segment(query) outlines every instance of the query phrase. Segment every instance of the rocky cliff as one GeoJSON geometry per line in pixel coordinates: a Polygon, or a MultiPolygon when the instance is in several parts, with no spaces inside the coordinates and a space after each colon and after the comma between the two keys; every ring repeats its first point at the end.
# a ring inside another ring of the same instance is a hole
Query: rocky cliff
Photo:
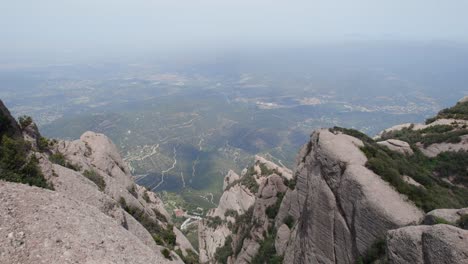
{"type": "Polygon", "coordinates": [[[313,132],[308,143],[299,151],[294,173],[257,157],[253,166],[239,176],[231,171],[225,178],[225,189],[219,206],[210,213],[210,217],[200,223],[200,260],[204,263],[357,263],[468,263],[468,232],[462,228],[468,228],[468,209],[447,209],[468,207],[467,173],[468,169],[468,145],[465,139],[467,135],[468,102],[460,101],[456,106],[442,111],[425,125],[411,124],[398,126],[383,132],[374,139],[354,130],[340,128],[322,129],[313,132]],[[279,173],[280,168],[288,173],[279,173]]]}
{"type": "Polygon", "coordinates": [[[0,101],[2,137],[0,144],[0,178],[7,181],[0,181],[0,211],[5,212],[0,215],[0,263],[181,263],[188,258],[198,258],[195,251],[181,232],[174,227],[160,199],[153,193],[134,183],[128,168],[121,158],[115,145],[104,135],[91,132],[84,133],[79,140],[71,141],[47,140],[41,136],[32,120],[21,118],[19,126],[0,101]],[[19,183],[25,183],[45,188],[34,187],[19,183]]]}

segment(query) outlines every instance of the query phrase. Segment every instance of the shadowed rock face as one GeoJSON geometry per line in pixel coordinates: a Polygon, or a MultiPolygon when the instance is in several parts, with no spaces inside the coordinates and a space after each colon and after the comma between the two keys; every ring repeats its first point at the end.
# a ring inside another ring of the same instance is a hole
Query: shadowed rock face
{"type": "Polygon", "coordinates": [[[15,119],[13,118],[8,109],[0,99],[0,136],[4,133],[12,135],[16,137],[21,137],[21,130],[15,119]]]}

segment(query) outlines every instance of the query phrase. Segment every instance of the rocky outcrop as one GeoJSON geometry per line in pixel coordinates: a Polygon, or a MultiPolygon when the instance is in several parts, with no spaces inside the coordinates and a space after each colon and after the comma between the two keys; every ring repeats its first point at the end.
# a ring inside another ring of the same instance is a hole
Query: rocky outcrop
{"type": "Polygon", "coordinates": [[[468,231],[464,230],[448,225],[436,225],[434,226],[411,226],[389,231],[387,238],[387,255],[389,263],[401,264],[405,263],[424,264],[455,263],[464,264],[468,263],[468,231]]]}
{"type": "Polygon", "coordinates": [[[163,257],[161,253],[149,247],[145,243],[95,207],[68,197],[66,194],[21,184],[0,182],[0,236],[0,263],[90,263],[182,263],[174,256],[174,261],[170,261],[163,257]]]}
{"type": "Polygon", "coordinates": [[[231,248],[233,254],[225,260],[231,263],[250,263],[257,254],[262,242],[266,239],[266,235],[274,224],[272,216],[278,209],[280,200],[288,188],[284,183],[292,178],[290,170],[265,159],[257,155],[253,166],[244,170],[240,177],[231,171],[226,175],[225,180],[224,192],[217,207],[209,212],[206,219],[202,220],[199,224],[200,263],[217,263],[216,252],[223,247],[231,248]]]}
{"type": "Polygon", "coordinates": [[[323,129],[314,132],[309,143],[304,146],[298,157],[295,175],[296,179],[296,189],[287,192],[276,220],[278,226],[287,215],[291,215],[297,220],[297,224],[293,228],[284,259],[284,263],[354,263],[358,256],[364,255],[368,248],[378,239],[384,237],[388,230],[400,227],[419,223],[423,216],[422,212],[377,175],[365,167],[366,158],[359,148],[364,145],[361,141],[353,137],[339,133],[333,133],[328,130],[323,129]]]}
{"type": "Polygon", "coordinates": [[[377,144],[388,147],[390,150],[398,152],[404,154],[412,155],[414,153],[410,146],[407,142],[399,140],[393,139],[388,139],[388,140],[377,142],[377,144]]]}
{"type": "Polygon", "coordinates": [[[425,224],[431,225],[436,224],[441,221],[456,225],[463,215],[468,215],[468,208],[463,208],[461,209],[436,209],[426,214],[426,215],[423,222],[425,224]]]}

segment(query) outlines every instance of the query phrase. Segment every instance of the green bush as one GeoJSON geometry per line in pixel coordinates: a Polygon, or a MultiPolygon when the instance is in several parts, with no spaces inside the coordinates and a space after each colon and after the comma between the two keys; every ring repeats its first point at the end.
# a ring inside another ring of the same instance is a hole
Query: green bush
{"type": "Polygon", "coordinates": [[[227,217],[229,216],[235,218],[238,216],[238,212],[236,210],[230,209],[228,209],[226,210],[224,215],[227,217]]]}
{"type": "Polygon", "coordinates": [[[266,215],[269,217],[267,218],[273,219],[277,216],[282,200],[284,196],[284,193],[277,192],[277,198],[274,204],[266,208],[266,215]]]}
{"type": "Polygon", "coordinates": [[[455,119],[459,119],[468,120],[468,102],[463,102],[465,103],[458,103],[454,106],[450,108],[444,109],[439,112],[436,118],[439,119],[445,118],[446,119],[451,119],[451,118],[455,119]]]}
{"type": "Polygon", "coordinates": [[[93,170],[87,170],[83,172],[83,174],[84,176],[96,184],[101,191],[105,190],[106,184],[105,180],[104,179],[100,174],[93,170]]]}
{"type": "Polygon", "coordinates": [[[49,156],[49,159],[51,162],[59,165],[76,171],[80,171],[81,167],[78,165],[72,164],[71,162],[67,161],[65,157],[62,153],[58,152],[49,156]]]}
{"type": "Polygon", "coordinates": [[[9,117],[6,115],[1,111],[0,112],[0,140],[3,135],[12,136],[15,132],[10,121],[9,117]]]}
{"type": "Polygon", "coordinates": [[[383,237],[382,239],[377,239],[366,252],[366,254],[358,259],[357,263],[370,264],[375,263],[376,261],[385,257],[386,253],[386,241],[383,237]]]}
{"type": "Polygon", "coordinates": [[[227,258],[233,255],[232,245],[231,247],[232,241],[232,237],[230,236],[228,236],[225,241],[224,245],[223,246],[218,248],[215,253],[215,259],[216,259],[218,263],[225,264],[227,264],[227,258]]]}
{"type": "Polygon", "coordinates": [[[161,250],[161,252],[166,259],[172,260],[171,254],[169,250],[166,248],[165,248],[161,250]]]}
{"type": "Polygon", "coordinates": [[[253,264],[281,264],[283,261],[283,257],[277,255],[277,253],[275,247],[275,239],[276,233],[274,230],[271,234],[267,235],[267,237],[261,242],[260,243],[260,247],[257,253],[252,259],[250,263],[253,264]]]}
{"type": "Polygon", "coordinates": [[[40,137],[38,141],[38,150],[41,152],[47,151],[49,147],[50,144],[48,139],[44,137],[40,137]]]}
{"type": "Polygon", "coordinates": [[[259,186],[256,180],[255,179],[255,171],[253,167],[250,167],[246,175],[245,175],[240,179],[240,183],[245,186],[254,194],[255,194],[258,192],[259,186]]]}
{"type": "Polygon", "coordinates": [[[467,230],[468,230],[468,214],[464,214],[464,216],[463,214],[457,222],[457,225],[461,228],[467,230]]]}
{"type": "Polygon", "coordinates": [[[53,189],[53,186],[48,183],[47,182],[38,166],[38,162],[34,155],[28,157],[28,153],[31,147],[21,138],[13,139],[4,134],[0,142],[0,179],[7,181],[22,183],[49,189],[53,189]]]}
{"type": "Polygon", "coordinates": [[[219,216],[215,216],[217,217],[208,217],[206,218],[207,222],[207,226],[211,228],[215,229],[224,222],[223,221],[219,216]]]}
{"type": "Polygon", "coordinates": [[[291,230],[294,225],[294,221],[295,223],[294,217],[288,214],[288,215],[284,218],[283,223],[286,224],[291,230]]]}
{"type": "Polygon", "coordinates": [[[272,174],[275,171],[268,169],[266,165],[262,163],[260,163],[259,166],[261,170],[262,175],[268,176],[272,174]]]}
{"type": "Polygon", "coordinates": [[[122,208],[133,217],[150,233],[157,244],[166,246],[171,248],[171,249],[175,246],[176,242],[176,236],[173,230],[173,225],[168,225],[166,229],[160,226],[158,222],[154,220],[145,213],[145,211],[140,209],[136,207],[129,206],[126,202],[126,200],[122,197],[118,200],[122,208]]]}
{"type": "Polygon", "coordinates": [[[18,122],[19,120],[20,127],[23,129],[30,125],[33,121],[31,117],[29,116],[23,115],[25,116],[20,116],[18,122]]]}

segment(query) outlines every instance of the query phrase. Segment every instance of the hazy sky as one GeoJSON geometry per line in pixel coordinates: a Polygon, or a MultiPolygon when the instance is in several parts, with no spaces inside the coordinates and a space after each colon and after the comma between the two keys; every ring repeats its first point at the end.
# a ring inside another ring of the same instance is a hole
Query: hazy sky
{"type": "Polygon", "coordinates": [[[166,0],[16,0],[0,0],[0,53],[12,56],[23,53],[31,54],[50,53],[91,54],[95,53],[144,51],[161,52],[218,48],[261,46],[301,46],[314,43],[342,42],[352,40],[365,40],[432,41],[436,40],[468,42],[468,1],[464,0],[328,0],[291,0],[287,1],[241,0],[166,0]]]}

